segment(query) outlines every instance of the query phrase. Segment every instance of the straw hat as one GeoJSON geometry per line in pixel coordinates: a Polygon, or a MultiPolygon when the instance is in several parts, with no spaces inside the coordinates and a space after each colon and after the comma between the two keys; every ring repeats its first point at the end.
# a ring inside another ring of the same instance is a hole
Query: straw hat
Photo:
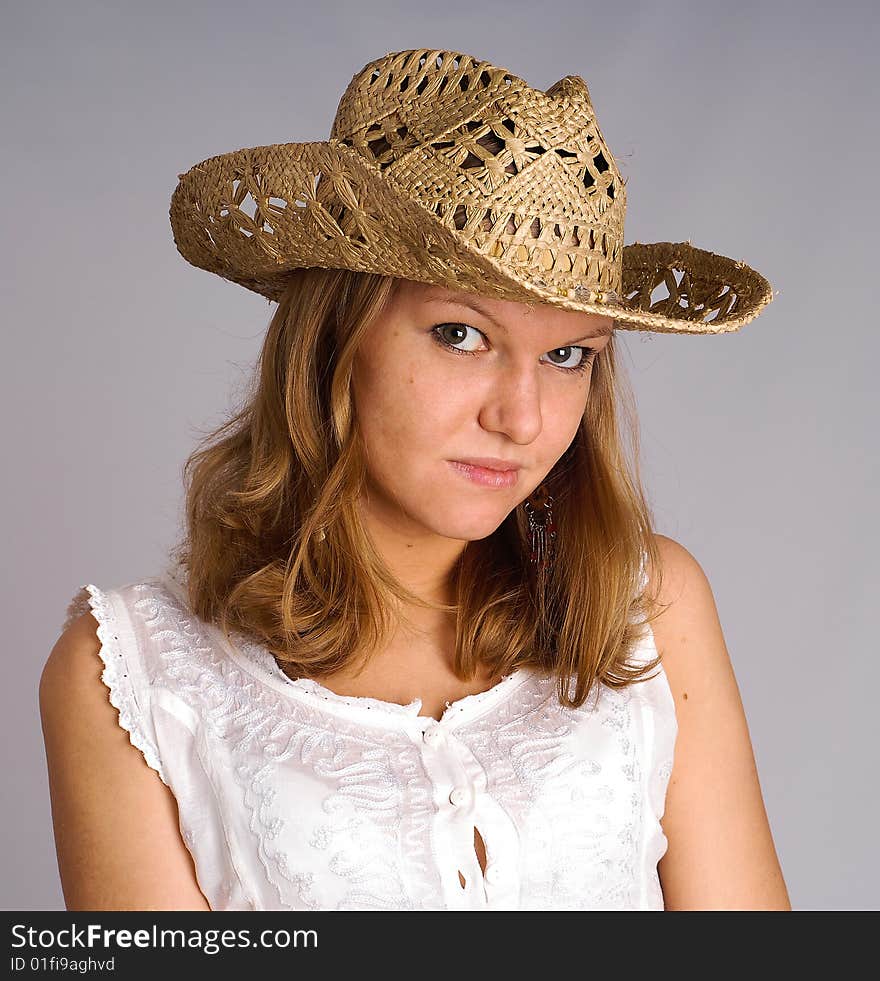
{"type": "Polygon", "coordinates": [[[623,245],[626,185],[597,124],[587,85],[581,77],[569,74],[542,92],[505,69],[458,52],[419,49],[391,53],[368,64],[354,76],[342,96],[328,141],[277,144],[242,149],[205,159],[180,176],[171,200],[170,217],[176,247],[187,261],[276,301],[281,298],[290,271],[302,267],[345,268],[395,276],[522,302],[546,302],[569,310],[614,317],[618,329],[707,334],[733,331],[752,320],[773,299],[769,282],[745,263],[680,242],[623,245]]]}

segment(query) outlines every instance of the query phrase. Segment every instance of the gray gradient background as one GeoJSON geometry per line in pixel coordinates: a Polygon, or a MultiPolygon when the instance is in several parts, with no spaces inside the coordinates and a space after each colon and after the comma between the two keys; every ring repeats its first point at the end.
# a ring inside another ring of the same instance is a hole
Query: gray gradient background
{"type": "Polygon", "coordinates": [[[62,909],[36,693],[38,678],[72,594],[85,581],[107,588],[154,574],[179,530],[182,464],[201,432],[222,421],[245,381],[275,305],[184,262],[174,247],[166,211],[178,174],[208,156],[245,146],[326,138],[340,94],[356,70],[387,51],[426,46],[459,50],[500,63],[543,89],[568,72],[585,77],[602,130],[629,183],[626,241],[683,240],[748,262],[767,276],[778,295],[762,316],[738,332],[713,338],[622,332],[622,351],[639,400],[646,484],[660,531],[682,542],[702,564],[712,584],[745,706],[771,826],[795,909],[878,909],[877,659],[877,310],[877,7],[866,3],[496,2],[372,3],[35,2],[3,3],[0,55],[3,148],[3,478],[5,646],[2,715],[5,791],[1,905],[7,909],[62,909]]]}

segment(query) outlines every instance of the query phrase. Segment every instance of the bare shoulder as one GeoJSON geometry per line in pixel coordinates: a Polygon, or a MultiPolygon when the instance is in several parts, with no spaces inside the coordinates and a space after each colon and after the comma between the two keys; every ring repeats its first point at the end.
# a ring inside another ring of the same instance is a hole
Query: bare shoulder
{"type": "MultiPolygon", "coordinates": [[[[722,633],[711,585],[702,567],[692,553],[674,539],[659,534],[654,536],[661,567],[657,600],[661,611],[651,624],[656,645],[663,658],[663,664],[676,701],[687,702],[688,683],[695,674],[713,664],[715,671],[732,676],[732,668],[722,633]]],[[[648,569],[649,591],[658,575],[650,564],[648,569]]]]}
{"type": "Polygon", "coordinates": [[[101,645],[97,633],[97,622],[92,614],[87,612],[75,618],[62,633],[54,645],[44,666],[40,681],[40,696],[50,698],[55,688],[60,685],[67,685],[73,682],[82,683],[92,670],[99,670],[102,664],[99,654],[101,645]]]}
{"type": "Polygon", "coordinates": [[[39,700],[59,872],[67,909],[92,910],[209,909],[208,904],[198,887],[191,858],[180,835],[176,802],[167,786],[130,741],[101,677],[104,669],[96,620],[90,612],[75,618],[57,640],[44,665],[39,684],[39,700]]]}
{"type": "MultiPolygon", "coordinates": [[[[654,537],[662,569],[658,599],[661,611],[651,625],[675,705],[678,728],[674,760],[662,823],[669,847],[658,865],[666,909],[791,909],[764,805],[745,713],[709,579],[697,559],[678,541],[658,534],[654,537]]],[[[657,570],[648,567],[650,590],[657,570]]]]}

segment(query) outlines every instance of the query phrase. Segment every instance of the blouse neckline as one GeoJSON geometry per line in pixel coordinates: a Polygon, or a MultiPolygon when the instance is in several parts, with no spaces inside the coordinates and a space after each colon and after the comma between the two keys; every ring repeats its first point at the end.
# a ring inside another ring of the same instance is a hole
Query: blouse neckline
{"type": "MultiPolygon", "coordinates": [[[[200,620],[235,663],[249,674],[253,675],[277,692],[300,701],[319,711],[329,711],[340,716],[368,724],[396,727],[403,724],[425,729],[440,725],[446,728],[452,728],[472,719],[496,705],[523,683],[532,672],[526,664],[516,668],[488,689],[448,702],[439,720],[430,715],[421,715],[422,699],[418,697],[406,704],[366,696],[340,695],[313,679],[304,677],[293,679],[284,672],[267,646],[242,633],[233,632],[234,644],[217,625],[200,620]]],[[[159,580],[189,612],[185,573],[176,563],[170,563],[159,580]]]]}

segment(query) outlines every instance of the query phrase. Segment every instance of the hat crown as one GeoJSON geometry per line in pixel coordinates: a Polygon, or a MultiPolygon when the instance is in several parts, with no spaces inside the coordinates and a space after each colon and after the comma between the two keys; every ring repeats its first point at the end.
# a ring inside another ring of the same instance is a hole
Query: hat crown
{"type": "Polygon", "coordinates": [[[587,85],[583,78],[577,75],[567,75],[560,79],[546,90],[546,94],[559,101],[567,100],[572,103],[579,103],[592,114],[592,103],[587,85]]]}
{"type": "Polygon", "coordinates": [[[578,297],[594,291],[612,295],[622,293],[623,230],[626,204],[625,183],[596,122],[588,87],[579,75],[567,75],[543,92],[507,70],[464,53],[414,48],[375,59],[354,75],[339,103],[329,139],[348,146],[480,252],[516,268],[518,275],[557,292],[578,297]]]}

